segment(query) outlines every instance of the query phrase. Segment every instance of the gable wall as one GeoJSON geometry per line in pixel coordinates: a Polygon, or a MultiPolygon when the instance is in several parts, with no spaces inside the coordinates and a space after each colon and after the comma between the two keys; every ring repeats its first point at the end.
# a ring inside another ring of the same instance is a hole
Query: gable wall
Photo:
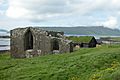
{"type": "Polygon", "coordinates": [[[89,44],[89,47],[96,47],[97,42],[95,38],[93,37],[89,44]]]}
{"type": "Polygon", "coordinates": [[[11,50],[10,50],[12,54],[10,55],[13,57],[22,57],[20,58],[24,57],[25,53],[24,55],[24,34],[26,30],[27,29],[14,29],[16,30],[12,30],[11,33],[11,39],[10,43],[11,41],[10,46],[11,46],[11,50]]]}

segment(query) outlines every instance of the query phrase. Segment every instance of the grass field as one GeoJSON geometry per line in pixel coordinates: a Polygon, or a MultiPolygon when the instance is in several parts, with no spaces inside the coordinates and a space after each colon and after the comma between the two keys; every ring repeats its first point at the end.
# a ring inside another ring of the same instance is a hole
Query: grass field
{"type": "Polygon", "coordinates": [[[72,53],[58,54],[42,56],[43,57],[38,57],[26,59],[11,59],[9,53],[1,54],[0,55],[0,80],[120,80],[120,46],[116,46],[112,45],[114,46],[103,46],[96,48],[87,48],[79,49],[79,50],[72,53]]]}

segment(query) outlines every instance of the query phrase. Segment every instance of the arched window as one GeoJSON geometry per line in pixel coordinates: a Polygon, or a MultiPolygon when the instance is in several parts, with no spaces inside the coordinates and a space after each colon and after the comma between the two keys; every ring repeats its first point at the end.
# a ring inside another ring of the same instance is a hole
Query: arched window
{"type": "Polygon", "coordinates": [[[33,36],[31,31],[29,30],[25,33],[24,42],[25,46],[25,50],[33,49],[33,36]]]}

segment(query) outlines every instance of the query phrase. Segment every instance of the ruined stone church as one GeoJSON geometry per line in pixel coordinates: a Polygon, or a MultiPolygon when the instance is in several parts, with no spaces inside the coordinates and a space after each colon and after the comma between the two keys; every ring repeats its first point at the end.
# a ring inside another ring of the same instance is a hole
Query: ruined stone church
{"type": "Polygon", "coordinates": [[[41,28],[37,27],[27,27],[25,28],[18,28],[11,30],[11,45],[10,43],[11,47],[11,57],[18,58],[27,58],[31,57],[44,55],[48,54],[61,53],[72,52],[73,50],[73,48],[72,41],[65,39],[64,34],[64,32],[60,32],[52,31],[42,30],[41,28]]]}

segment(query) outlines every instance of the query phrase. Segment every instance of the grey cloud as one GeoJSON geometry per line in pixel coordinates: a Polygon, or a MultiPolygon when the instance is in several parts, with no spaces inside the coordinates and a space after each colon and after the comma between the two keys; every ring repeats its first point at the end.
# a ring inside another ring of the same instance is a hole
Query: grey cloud
{"type": "MultiPolygon", "coordinates": [[[[62,16],[77,14],[81,15],[81,16],[92,12],[97,10],[105,12],[104,11],[118,9],[120,9],[119,3],[120,1],[118,0],[9,0],[9,6],[7,12],[6,10],[6,14],[8,17],[20,19],[20,18],[32,21],[40,21],[38,20],[42,21],[47,20],[51,18],[53,18],[57,16],[62,16]]],[[[116,10],[117,13],[118,10],[116,10]]]]}

